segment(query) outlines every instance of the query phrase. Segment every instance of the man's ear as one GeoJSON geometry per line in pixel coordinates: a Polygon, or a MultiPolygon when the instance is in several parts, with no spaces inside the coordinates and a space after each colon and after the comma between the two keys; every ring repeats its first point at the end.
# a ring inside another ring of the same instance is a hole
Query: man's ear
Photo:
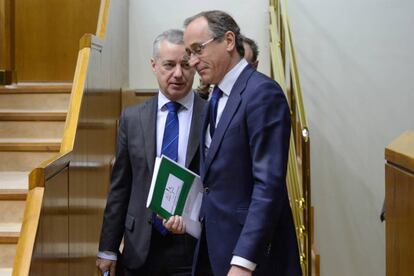
{"type": "Polygon", "coordinates": [[[151,64],[152,70],[155,74],[156,70],[156,62],[154,58],[151,58],[150,62],[151,64]]]}
{"type": "Polygon", "coordinates": [[[224,35],[224,40],[225,40],[227,44],[226,49],[228,51],[233,51],[231,50],[235,49],[236,39],[235,34],[231,31],[227,31],[224,35]]]}

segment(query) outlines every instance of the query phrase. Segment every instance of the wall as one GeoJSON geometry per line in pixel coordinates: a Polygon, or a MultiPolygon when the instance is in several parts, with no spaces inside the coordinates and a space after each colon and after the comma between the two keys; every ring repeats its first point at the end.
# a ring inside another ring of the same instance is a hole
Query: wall
{"type": "Polygon", "coordinates": [[[304,100],[310,126],[313,197],[316,217],[316,240],[321,256],[321,275],[385,275],[385,225],[380,223],[379,216],[384,196],[384,147],[406,129],[414,129],[414,89],[413,76],[414,56],[412,52],[414,41],[412,34],[414,2],[407,0],[388,1],[384,0],[344,1],[297,0],[289,2],[289,10],[304,94],[304,100]]]}
{"type": "MultiPolygon", "coordinates": [[[[149,61],[152,54],[152,44],[155,37],[162,32],[170,28],[183,28],[183,22],[186,18],[204,10],[219,9],[223,10],[231,14],[238,23],[243,34],[252,38],[258,43],[260,52],[259,57],[259,70],[265,73],[270,72],[269,58],[268,33],[268,0],[245,0],[241,1],[223,0],[197,1],[185,0],[175,1],[163,0],[155,1],[129,0],[130,4],[129,58],[130,56],[129,70],[130,88],[154,88],[158,87],[152,72],[149,61]]],[[[199,84],[197,75],[195,81],[195,85],[199,84]]]]}

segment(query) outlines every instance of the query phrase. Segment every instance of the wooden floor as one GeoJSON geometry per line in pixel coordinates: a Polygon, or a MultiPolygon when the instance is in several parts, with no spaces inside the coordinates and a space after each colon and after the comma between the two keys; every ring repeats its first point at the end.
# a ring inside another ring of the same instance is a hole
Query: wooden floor
{"type": "Polygon", "coordinates": [[[0,86],[0,276],[12,274],[13,261],[22,223],[26,197],[28,190],[28,175],[39,163],[59,152],[71,89],[71,84],[26,83],[12,86],[0,86]]]}

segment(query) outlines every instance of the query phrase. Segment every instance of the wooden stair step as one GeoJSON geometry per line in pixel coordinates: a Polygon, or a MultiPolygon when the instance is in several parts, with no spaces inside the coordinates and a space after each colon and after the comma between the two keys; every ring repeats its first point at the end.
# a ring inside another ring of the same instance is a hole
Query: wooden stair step
{"type": "Polygon", "coordinates": [[[0,138],[21,138],[25,137],[36,138],[61,138],[63,134],[65,121],[0,121],[0,138]]]}
{"type": "Polygon", "coordinates": [[[26,203],[26,201],[24,200],[0,200],[0,210],[3,210],[0,214],[0,224],[7,223],[21,223],[23,220],[24,211],[26,203]],[[4,210],[7,210],[7,212],[4,212],[4,210]]]}
{"type": "Polygon", "coordinates": [[[28,189],[28,172],[0,172],[0,200],[25,200],[27,195],[28,189]]]}
{"type": "Polygon", "coordinates": [[[7,160],[7,162],[0,162],[0,171],[29,171],[36,167],[44,161],[50,159],[58,153],[54,151],[0,151],[0,160],[7,160]]]}
{"type": "Polygon", "coordinates": [[[0,276],[12,276],[12,270],[14,269],[10,268],[0,268],[0,276]]]}
{"type": "Polygon", "coordinates": [[[34,93],[32,94],[41,93],[53,93],[57,94],[66,93],[70,93],[72,88],[72,83],[20,83],[16,85],[12,85],[0,86],[0,93],[34,93]]]}
{"type": "Polygon", "coordinates": [[[21,226],[21,223],[0,223],[0,244],[17,244],[19,238],[21,226]]]}
{"type": "Polygon", "coordinates": [[[9,268],[13,266],[14,258],[16,254],[16,248],[17,244],[13,243],[4,244],[0,243],[0,268],[9,268]]]}
{"type": "Polygon", "coordinates": [[[59,94],[41,93],[31,94],[27,93],[21,94],[11,93],[0,93],[0,109],[10,109],[23,110],[27,109],[38,110],[48,110],[67,109],[69,102],[70,98],[70,94],[59,94]]]}
{"type": "Polygon", "coordinates": [[[28,138],[0,138],[0,151],[59,151],[60,149],[61,139],[52,138],[48,139],[28,138]]]}
{"type": "Polygon", "coordinates": [[[0,121],[65,121],[67,112],[66,110],[41,111],[35,110],[12,110],[0,109],[0,121]]]}

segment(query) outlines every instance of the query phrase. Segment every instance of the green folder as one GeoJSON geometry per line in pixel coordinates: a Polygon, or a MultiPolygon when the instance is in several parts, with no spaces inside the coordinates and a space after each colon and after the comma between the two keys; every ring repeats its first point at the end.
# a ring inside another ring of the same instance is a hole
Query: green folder
{"type": "Polygon", "coordinates": [[[199,176],[176,162],[163,155],[160,158],[156,158],[152,180],[147,202],[147,207],[162,217],[166,219],[174,215],[179,215],[183,217],[187,232],[197,238],[201,230],[201,226],[198,219],[202,198],[202,184],[199,176]]]}

